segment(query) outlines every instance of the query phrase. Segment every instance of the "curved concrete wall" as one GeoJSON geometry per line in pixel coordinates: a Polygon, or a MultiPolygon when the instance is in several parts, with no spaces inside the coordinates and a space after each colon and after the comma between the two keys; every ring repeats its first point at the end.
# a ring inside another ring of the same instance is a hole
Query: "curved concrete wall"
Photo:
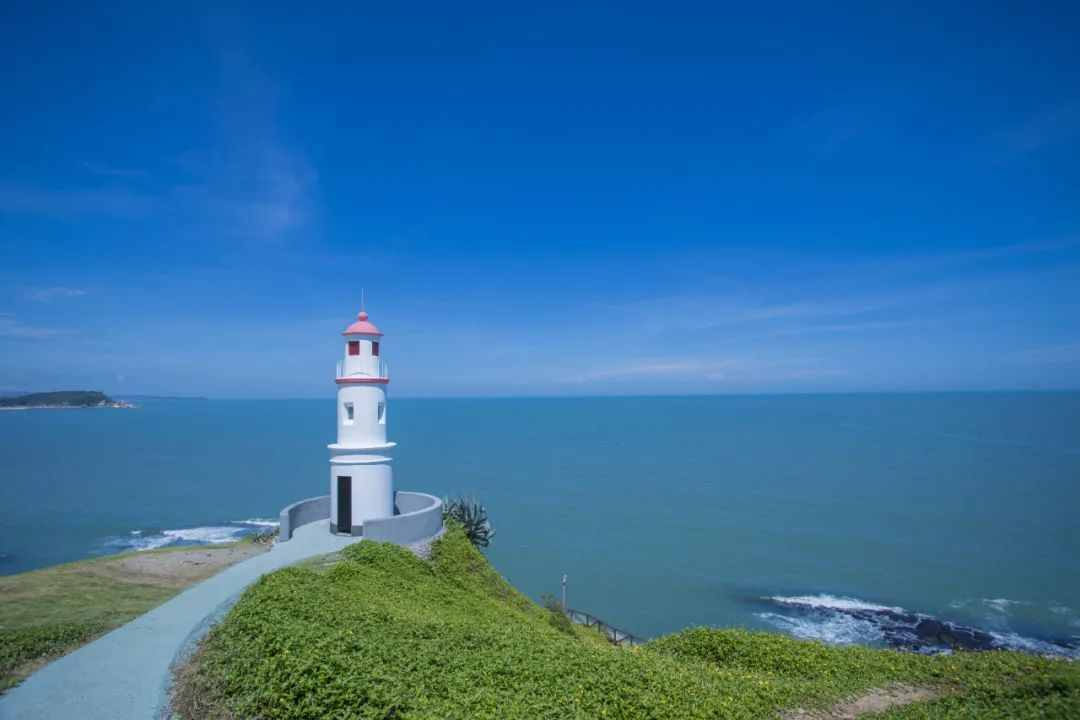
{"type": "Polygon", "coordinates": [[[291,504],[281,511],[279,517],[280,523],[279,542],[291,539],[293,532],[302,525],[329,518],[330,508],[330,495],[325,495],[304,500],[291,504]]]}
{"type": "Polygon", "coordinates": [[[432,537],[442,529],[442,501],[437,497],[423,493],[399,491],[395,493],[395,516],[368,520],[363,524],[363,536],[368,539],[399,544],[409,544],[432,537]]]}

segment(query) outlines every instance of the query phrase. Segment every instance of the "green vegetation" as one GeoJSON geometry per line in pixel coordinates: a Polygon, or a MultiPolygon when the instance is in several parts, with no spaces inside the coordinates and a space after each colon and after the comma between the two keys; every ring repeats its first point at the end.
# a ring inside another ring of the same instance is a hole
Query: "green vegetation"
{"type": "Polygon", "coordinates": [[[47,660],[61,655],[95,638],[109,629],[108,625],[97,623],[55,623],[37,626],[0,631],[0,691],[6,690],[15,685],[31,671],[47,660]]]}
{"type": "Polygon", "coordinates": [[[453,499],[443,499],[443,515],[444,523],[451,521],[460,525],[466,536],[474,546],[486,548],[496,533],[491,524],[485,507],[477,501],[462,497],[453,499]]]}
{"type": "Polygon", "coordinates": [[[0,691],[9,689],[42,664],[75,648],[159,605],[186,587],[213,574],[224,567],[264,550],[264,546],[246,542],[222,546],[170,548],[118,555],[66,564],[35,571],[0,577],[0,691]]]}
{"type": "Polygon", "coordinates": [[[467,539],[460,526],[451,526],[426,562],[398,547],[370,542],[350,546],[333,561],[285,569],[266,576],[250,588],[178,676],[175,708],[185,720],[216,718],[308,719],[325,718],[768,718],[789,707],[823,707],[864,690],[902,683],[935,689],[937,698],[890,711],[893,718],[989,718],[1080,717],[1080,665],[1014,653],[969,653],[938,657],[854,647],[834,648],[777,635],[736,630],[693,629],[631,649],[608,645],[597,633],[575,626],[571,634],[554,626],[551,612],[529,601],[501,578],[467,539]]]}
{"type": "Polygon", "coordinates": [[[542,606],[549,612],[549,621],[552,626],[558,630],[567,634],[574,634],[574,626],[563,607],[560,601],[552,595],[546,594],[541,597],[542,606]]]}
{"type": "Polygon", "coordinates": [[[96,391],[58,391],[52,392],[35,393],[14,397],[6,397],[0,398],[0,407],[91,407],[112,404],[113,400],[102,392],[96,391]]]}

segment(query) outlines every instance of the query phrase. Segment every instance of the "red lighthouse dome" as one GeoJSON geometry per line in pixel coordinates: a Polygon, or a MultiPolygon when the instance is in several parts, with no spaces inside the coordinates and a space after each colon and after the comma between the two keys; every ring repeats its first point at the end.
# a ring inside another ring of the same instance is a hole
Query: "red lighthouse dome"
{"type": "Polygon", "coordinates": [[[352,335],[356,334],[380,336],[383,334],[375,325],[368,320],[368,314],[363,310],[357,315],[357,320],[350,325],[343,331],[342,335],[352,335]]]}

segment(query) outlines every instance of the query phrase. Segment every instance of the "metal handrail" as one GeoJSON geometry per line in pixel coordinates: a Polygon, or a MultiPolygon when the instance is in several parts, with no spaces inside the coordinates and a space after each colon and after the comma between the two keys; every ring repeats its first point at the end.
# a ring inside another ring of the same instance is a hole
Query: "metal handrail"
{"type": "Polygon", "coordinates": [[[627,645],[636,646],[644,644],[645,640],[628,632],[619,629],[606,623],[598,618],[586,612],[567,608],[563,611],[573,623],[585,626],[598,628],[612,644],[619,646],[627,645]]]}

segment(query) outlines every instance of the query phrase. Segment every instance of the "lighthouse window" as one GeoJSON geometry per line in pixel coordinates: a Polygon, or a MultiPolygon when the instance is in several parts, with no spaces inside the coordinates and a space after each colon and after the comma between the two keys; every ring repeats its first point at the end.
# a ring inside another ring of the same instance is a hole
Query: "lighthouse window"
{"type": "Polygon", "coordinates": [[[379,356],[379,341],[372,341],[372,354],[375,358],[379,356]]]}
{"type": "Polygon", "coordinates": [[[346,423],[352,424],[354,418],[354,403],[348,402],[344,404],[346,419],[346,423]]]}
{"type": "Polygon", "coordinates": [[[386,421],[385,416],[385,402],[378,402],[377,413],[378,422],[384,425],[386,421]]]}
{"type": "Polygon", "coordinates": [[[358,356],[360,353],[360,345],[359,341],[348,341],[348,355],[353,356],[358,356]]]}

